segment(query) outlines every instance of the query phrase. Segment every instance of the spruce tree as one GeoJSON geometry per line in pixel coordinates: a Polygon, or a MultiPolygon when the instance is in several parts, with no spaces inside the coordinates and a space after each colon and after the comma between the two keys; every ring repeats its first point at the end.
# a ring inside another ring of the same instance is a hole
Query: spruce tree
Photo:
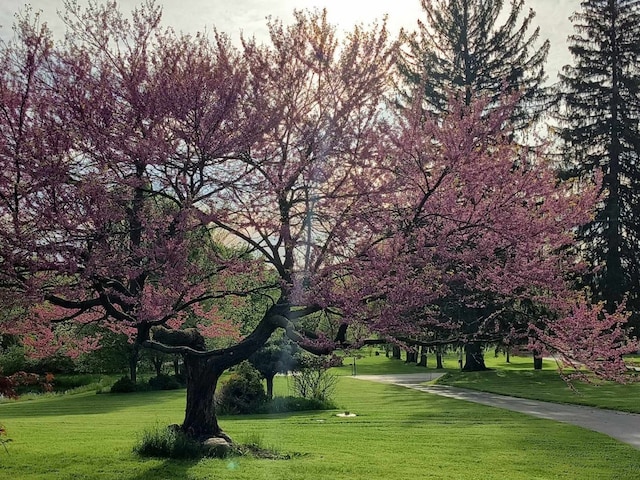
{"type": "Polygon", "coordinates": [[[560,134],[563,144],[564,174],[568,177],[591,177],[598,171],[602,176],[602,198],[595,219],[580,230],[584,255],[594,268],[592,273],[583,280],[591,287],[596,297],[605,301],[610,312],[628,295],[627,307],[632,311],[638,312],[640,288],[639,276],[640,262],[640,174],[638,167],[640,148],[640,93],[640,0],[590,0],[581,2],[581,9],[572,17],[575,33],[569,37],[569,49],[573,57],[573,65],[565,66],[560,76],[559,91],[561,101],[559,110],[560,134]]]}
{"type": "Polygon", "coordinates": [[[464,95],[467,105],[475,95],[487,95],[496,101],[507,91],[519,91],[523,96],[513,117],[515,131],[520,131],[528,127],[539,118],[546,106],[543,84],[546,78],[544,66],[549,50],[549,42],[545,41],[538,46],[539,28],[531,30],[535,12],[531,10],[523,15],[524,0],[511,0],[506,8],[504,0],[420,0],[426,21],[418,21],[418,31],[403,35],[405,46],[399,65],[401,83],[398,90],[406,97],[411,96],[412,89],[417,85],[424,86],[425,108],[437,113],[447,111],[447,100],[452,93],[464,95]]]}

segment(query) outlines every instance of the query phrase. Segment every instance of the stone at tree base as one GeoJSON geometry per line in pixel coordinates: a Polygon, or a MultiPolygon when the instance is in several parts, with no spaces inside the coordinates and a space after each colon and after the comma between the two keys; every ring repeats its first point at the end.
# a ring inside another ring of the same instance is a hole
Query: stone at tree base
{"type": "Polygon", "coordinates": [[[223,458],[229,453],[231,449],[231,445],[226,439],[219,437],[212,437],[203,441],[202,444],[205,454],[215,457],[219,458],[223,458]]]}

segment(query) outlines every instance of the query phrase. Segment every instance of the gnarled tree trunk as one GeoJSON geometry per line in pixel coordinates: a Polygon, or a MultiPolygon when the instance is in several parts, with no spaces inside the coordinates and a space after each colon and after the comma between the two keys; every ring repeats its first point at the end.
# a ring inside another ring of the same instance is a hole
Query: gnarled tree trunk
{"type": "Polygon", "coordinates": [[[224,433],[218,424],[215,409],[214,396],[219,378],[222,373],[214,366],[213,359],[192,355],[185,355],[184,360],[186,372],[187,392],[185,418],[181,428],[189,436],[195,439],[202,440],[213,437],[221,437],[231,441],[224,433]]]}

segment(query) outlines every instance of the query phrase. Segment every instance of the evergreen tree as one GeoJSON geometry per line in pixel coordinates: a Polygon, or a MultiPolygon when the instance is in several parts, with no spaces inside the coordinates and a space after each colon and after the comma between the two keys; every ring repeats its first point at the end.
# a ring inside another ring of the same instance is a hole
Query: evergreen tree
{"type": "Polygon", "coordinates": [[[639,305],[640,235],[640,173],[638,169],[638,158],[640,151],[639,111],[640,103],[639,93],[640,81],[639,61],[640,49],[640,0],[590,0],[581,2],[581,9],[572,17],[575,33],[568,38],[575,65],[564,66],[559,82],[560,107],[559,111],[560,135],[563,141],[564,174],[568,177],[589,177],[600,171],[602,178],[602,200],[595,218],[579,232],[586,258],[595,269],[584,281],[592,287],[597,298],[605,301],[609,312],[628,294],[628,308],[636,312],[639,305]]]}
{"type": "Polygon", "coordinates": [[[424,85],[426,109],[437,112],[447,111],[447,100],[452,92],[463,94],[468,105],[475,94],[488,95],[496,100],[507,91],[520,91],[523,96],[512,118],[516,132],[524,130],[539,118],[546,106],[544,89],[542,85],[546,78],[544,66],[549,50],[549,41],[544,42],[538,47],[539,27],[530,32],[535,13],[532,9],[523,16],[524,0],[511,0],[506,8],[503,0],[420,0],[426,18],[424,22],[418,20],[418,32],[402,35],[406,47],[399,63],[402,84],[400,88],[401,95],[408,96],[416,85],[424,85]]]}

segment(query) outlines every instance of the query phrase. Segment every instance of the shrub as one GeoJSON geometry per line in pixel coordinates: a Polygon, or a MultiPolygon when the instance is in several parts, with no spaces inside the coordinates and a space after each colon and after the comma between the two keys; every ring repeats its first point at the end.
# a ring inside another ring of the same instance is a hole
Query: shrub
{"type": "Polygon", "coordinates": [[[23,346],[18,345],[11,345],[4,350],[0,355],[0,371],[5,375],[9,376],[19,371],[24,371],[28,369],[28,362],[25,355],[23,346]]]}
{"type": "Polygon", "coordinates": [[[226,383],[221,388],[219,394],[216,399],[218,411],[223,414],[239,414],[256,413],[267,400],[266,396],[259,372],[247,362],[244,362],[239,365],[226,383]]]}
{"type": "Polygon", "coordinates": [[[162,374],[155,377],[150,378],[148,382],[149,386],[152,390],[173,390],[182,388],[182,387],[178,380],[173,376],[162,374]]]}
{"type": "Polygon", "coordinates": [[[288,397],[275,397],[260,408],[259,413],[279,413],[305,411],[324,410],[328,410],[336,408],[336,406],[332,401],[326,400],[302,398],[300,397],[286,396],[288,397]]]}
{"type": "Polygon", "coordinates": [[[325,359],[318,357],[302,357],[299,362],[298,370],[292,376],[293,383],[292,387],[296,395],[307,399],[311,399],[323,401],[329,401],[335,392],[338,379],[336,376],[328,372],[328,368],[333,365],[325,359]]]}
{"type": "Polygon", "coordinates": [[[202,457],[204,453],[203,449],[200,443],[188,437],[176,426],[161,427],[157,426],[149,430],[144,431],[139,441],[134,447],[133,452],[141,456],[180,459],[193,459],[202,457]]]}
{"type": "Polygon", "coordinates": [[[117,380],[111,387],[111,393],[130,393],[136,391],[136,385],[128,376],[124,376],[117,380]]]}

